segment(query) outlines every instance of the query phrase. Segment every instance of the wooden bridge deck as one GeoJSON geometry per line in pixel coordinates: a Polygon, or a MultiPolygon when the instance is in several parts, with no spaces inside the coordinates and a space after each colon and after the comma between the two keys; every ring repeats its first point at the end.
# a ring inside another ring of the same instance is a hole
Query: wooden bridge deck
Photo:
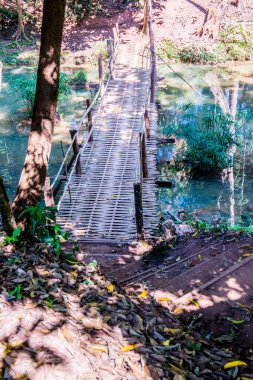
{"type": "MultiPolygon", "coordinates": [[[[65,189],[59,205],[58,221],[62,228],[71,231],[72,236],[82,240],[96,240],[129,241],[135,238],[136,232],[133,186],[136,180],[136,172],[138,171],[139,137],[143,122],[144,109],[149,85],[149,71],[146,67],[145,59],[143,64],[143,44],[132,46],[119,46],[118,54],[115,65],[114,74],[115,78],[111,79],[97,112],[93,135],[93,139],[81,153],[82,175],[73,174],[69,183],[69,191],[65,189]]],[[[155,227],[156,219],[155,179],[156,173],[156,115],[155,110],[151,108],[151,136],[147,143],[148,156],[149,178],[143,181],[143,191],[144,226],[146,235],[151,235],[155,227]]]]}

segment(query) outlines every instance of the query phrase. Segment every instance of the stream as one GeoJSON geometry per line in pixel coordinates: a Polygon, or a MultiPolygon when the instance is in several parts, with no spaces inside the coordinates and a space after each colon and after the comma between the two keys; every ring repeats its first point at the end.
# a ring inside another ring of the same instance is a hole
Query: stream
{"type": "MultiPolygon", "coordinates": [[[[250,118],[240,130],[240,145],[237,149],[233,173],[225,179],[219,174],[210,176],[194,176],[173,170],[171,164],[178,144],[169,143],[159,144],[157,154],[158,164],[161,175],[171,178],[174,184],[172,188],[160,188],[158,192],[158,204],[160,216],[169,217],[170,213],[177,217],[182,212],[189,216],[210,222],[223,221],[233,224],[244,222],[249,223],[253,214],[253,128],[253,123],[250,118]]],[[[219,104],[221,108],[231,112],[253,111],[253,64],[235,65],[228,67],[212,67],[183,64],[173,64],[173,68],[190,83],[194,90],[167,67],[163,65],[159,68],[159,83],[157,104],[158,110],[158,132],[160,139],[170,135],[175,136],[177,142],[181,140],[180,128],[174,128],[175,120],[183,118],[185,106],[190,104],[192,108],[201,110],[203,105],[210,104],[219,104]]],[[[29,124],[22,122],[24,115],[24,104],[17,92],[10,89],[10,77],[19,76],[25,73],[29,76],[29,68],[3,69],[2,88],[0,94],[0,174],[4,179],[9,197],[13,199],[17,186],[25,155],[29,130],[29,124]]],[[[88,95],[87,90],[73,88],[59,108],[59,112],[62,118],[61,126],[56,127],[54,136],[49,168],[49,176],[53,177],[56,173],[62,160],[62,152],[61,141],[65,151],[69,142],[69,127],[70,123],[80,118],[84,109],[84,103],[88,95]]],[[[67,73],[74,73],[70,69],[67,73]]]]}
{"type": "Polygon", "coordinates": [[[160,78],[157,103],[159,115],[159,136],[163,138],[169,135],[175,136],[177,144],[158,144],[158,163],[161,175],[171,178],[174,184],[172,188],[161,188],[158,192],[158,200],[160,215],[169,218],[171,214],[177,216],[183,213],[190,219],[195,218],[209,222],[219,222],[233,224],[252,224],[253,216],[253,128],[252,113],[253,107],[253,64],[235,65],[228,67],[213,67],[179,64],[174,64],[173,69],[189,82],[197,91],[195,91],[166,66],[161,66],[159,74],[160,78]],[[219,105],[224,112],[235,115],[239,112],[247,114],[246,120],[242,120],[238,132],[240,143],[236,150],[234,161],[234,168],[226,178],[220,174],[192,176],[185,172],[176,172],[171,164],[177,149],[177,145],[181,138],[180,131],[180,121],[184,123],[184,113],[189,104],[194,112],[201,112],[203,105],[219,105]]]}

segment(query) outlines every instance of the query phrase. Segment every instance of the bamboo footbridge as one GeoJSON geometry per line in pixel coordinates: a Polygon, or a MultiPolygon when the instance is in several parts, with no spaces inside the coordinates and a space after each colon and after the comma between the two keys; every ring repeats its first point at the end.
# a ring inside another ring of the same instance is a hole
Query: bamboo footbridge
{"type": "Polygon", "coordinates": [[[114,40],[108,40],[109,57],[108,62],[108,76],[103,70],[101,56],[99,60],[99,71],[100,85],[93,102],[87,102],[87,108],[78,125],[70,130],[72,140],[58,173],[51,187],[47,182],[45,189],[45,200],[47,205],[51,205],[52,194],[55,189],[59,190],[59,182],[64,184],[58,203],[58,222],[62,229],[70,231],[72,238],[76,238],[80,241],[95,241],[128,242],[137,238],[141,239],[152,236],[156,230],[157,219],[156,204],[156,116],[155,106],[149,101],[152,94],[152,56],[149,48],[145,47],[145,39],[139,41],[134,45],[120,45],[118,35],[118,28],[114,29],[114,40]],[[66,158],[73,153],[70,164],[66,158]]]}

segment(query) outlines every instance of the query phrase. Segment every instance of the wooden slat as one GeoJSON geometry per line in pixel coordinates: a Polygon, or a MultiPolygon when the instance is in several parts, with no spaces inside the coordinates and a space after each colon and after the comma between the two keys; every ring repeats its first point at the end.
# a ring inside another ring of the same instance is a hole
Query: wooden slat
{"type": "MultiPolygon", "coordinates": [[[[62,228],[70,231],[73,237],[87,241],[117,241],[126,242],[136,238],[136,227],[134,213],[134,195],[133,191],[136,175],[136,170],[139,145],[139,134],[143,125],[147,90],[149,86],[149,70],[142,66],[142,55],[144,44],[139,44],[130,47],[120,46],[117,60],[114,71],[114,79],[110,81],[95,118],[93,132],[93,139],[83,150],[80,157],[82,172],[80,176],[72,175],[69,185],[71,196],[71,202],[68,191],[64,191],[60,204],[58,216],[58,221],[62,228]]],[[[149,178],[143,180],[143,205],[145,236],[152,236],[156,228],[156,211],[155,178],[157,173],[156,168],[156,139],[157,117],[155,107],[151,106],[150,113],[150,137],[147,141],[147,147],[149,178]]]]}

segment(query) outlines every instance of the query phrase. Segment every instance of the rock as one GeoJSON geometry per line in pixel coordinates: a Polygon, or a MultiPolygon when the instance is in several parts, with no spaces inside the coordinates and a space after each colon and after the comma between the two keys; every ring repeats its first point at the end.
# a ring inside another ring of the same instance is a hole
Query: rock
{"type": "Polygon", "coordinates": [[[187,224],[183,223],[177,224],[175,223],[171,220],[166,220],[165,225],[165,236],[169,236],[168,237],[174,234],[175,236],[175,234],[179,236],[185,235],[188,234],[193,234],[195,231],[195,229],[191,226],[187,224]]]}

